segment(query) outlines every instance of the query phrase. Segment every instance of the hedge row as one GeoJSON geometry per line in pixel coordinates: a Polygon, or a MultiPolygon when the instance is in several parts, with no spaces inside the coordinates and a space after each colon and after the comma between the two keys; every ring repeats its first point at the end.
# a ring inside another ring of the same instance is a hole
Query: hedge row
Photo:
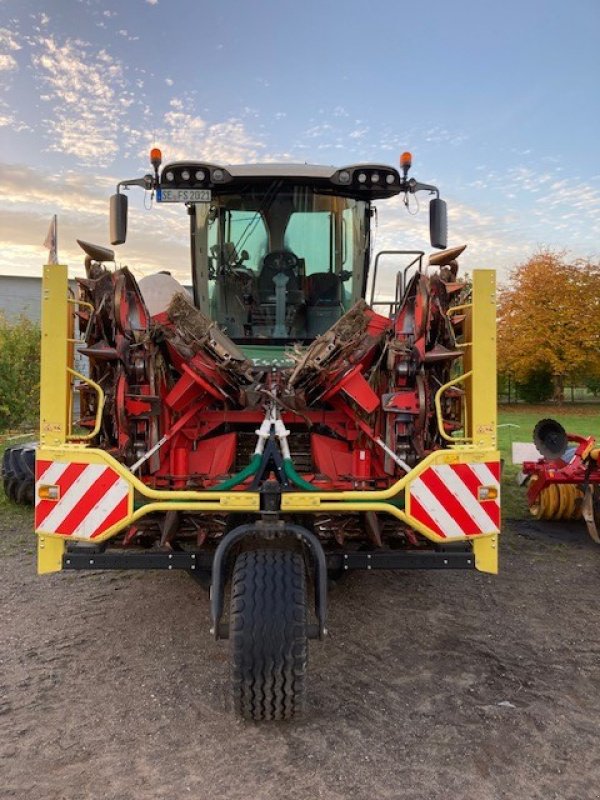
{"type": "Polygon", "coordinates": [[[34,425],[39,417],[40,331],[39,326],[23,317],[15,322],[10,322],[0,313],[0,431],[34,425]]]}

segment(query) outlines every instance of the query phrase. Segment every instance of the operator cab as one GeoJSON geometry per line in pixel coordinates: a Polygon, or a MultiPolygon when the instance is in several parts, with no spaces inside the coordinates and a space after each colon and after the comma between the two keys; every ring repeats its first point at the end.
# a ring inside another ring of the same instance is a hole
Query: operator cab
{"type": "Polygon", "coordinates": [[[361,296],[368,248],[368,201],[321,191],[314,184],[287,179],[272,178],[266,181],[246,182],[242,188],[212,194],[210,204],[194,204],[192,242],[194,257],[194,284],[197,304],[223,327],[234,340],[259,343],[268,340],[309,340],[323,333],[361,296]]]}
{"type": "MultiPolygon", "coordinates": [[[[192,272],[195,304],[219,325],[239,344],[285,344],[310,340],[328,330],[365,292],[369,258],[371,201],[423,189],[437,194],[437,188],[406,179],[410,163],[402,165],[402,175],[392,167],[373,164],[359,164],[338,169],[321,166],[281,164],[223,166],[190,161],[167,164],[159,174],[160,152],[152,151],[155,175],[119,184],[154,188],[159,203],[178,202],[187,205],[191,223],[192,272]]],[[[116,244],[125,241],[127,196],[117,193],[111,200],[111,241],[116,244]]],[[[445,246],[445,203],[438,198],[431,201],[432,245],[445,246]]]]}

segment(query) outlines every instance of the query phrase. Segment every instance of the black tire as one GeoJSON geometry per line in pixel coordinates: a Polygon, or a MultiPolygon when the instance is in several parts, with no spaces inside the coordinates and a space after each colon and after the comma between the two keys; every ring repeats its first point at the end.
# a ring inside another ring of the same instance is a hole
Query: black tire
{"type": "Polygon", "coordinates": [[[29,479],[25,478],[20,483],[16,491],[16,502],[20,504],[30,506],[34,505],[34,484],[29,479]]]}
{"type": "Polygon", "coordinates": [[[234,711],[245,720],[289,720],[301,713],[304,706],[305,675],[308,654],[306,582],[304,562],[300,554],[292,551],[269,549],[244,552],[236,560],[232,580],[230,622],[231,679],[234,711]]]}
{"type": "Polygon", "coordinates": [[[4,452],[2,460],[2,468],[3,488],[6,496],[11,502],[28,505],[34,505],[35,463],[35,445],[27,443],[21,445],[17,445],[7,448],[4,452]]]}
{"type": "Polygon", "coordinates": [[[12,503],[17,503],[17,491],[19,484],[18,477],[10,476],[4,483],[4,490],[7,497],[12,503]]]}

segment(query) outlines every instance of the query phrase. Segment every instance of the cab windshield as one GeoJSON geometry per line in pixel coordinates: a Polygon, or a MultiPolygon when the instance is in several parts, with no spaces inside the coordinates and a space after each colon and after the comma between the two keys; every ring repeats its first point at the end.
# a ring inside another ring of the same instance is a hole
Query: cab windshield
{"type": "Polygon", "coordinates": [[[361,296],[365,266],[367,203],[350,198],[317,193],[311,186],[285,185],[278,181],[269,185],[245,189],[243,193],[218,195],[209,204],[195,204],[195,228],[194,235],[196,296],[201,308],[222,326],[231,337],[239,341],[311,339],[324,332],[361,296]]]}

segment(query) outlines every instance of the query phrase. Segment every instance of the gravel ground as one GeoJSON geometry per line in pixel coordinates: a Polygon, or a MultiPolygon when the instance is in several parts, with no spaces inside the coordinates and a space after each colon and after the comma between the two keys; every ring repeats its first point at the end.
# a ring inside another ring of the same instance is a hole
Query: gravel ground
{"type": "Polygon", "coordinates": [[[489,800],[499,798],[577,800],[600,798],[600,640],[596,615],[600,576],[600,550],[590,542],[582,528],[509,522],[503,536],[501,574],[495,577],[474,573],[373,573],[351,576],[330,593],[329,641],[311,644],[308,711],[302,720],[289,724],[249,724],[234,720],[227,708],[228,644],[210,639],[207,594],[184,574],[86,573],[35,577],[29,515],[0,514],[0,681],[0,797],[33,800],[179,800],[186,797],[234,800],[328,799],[489,800]]]}

